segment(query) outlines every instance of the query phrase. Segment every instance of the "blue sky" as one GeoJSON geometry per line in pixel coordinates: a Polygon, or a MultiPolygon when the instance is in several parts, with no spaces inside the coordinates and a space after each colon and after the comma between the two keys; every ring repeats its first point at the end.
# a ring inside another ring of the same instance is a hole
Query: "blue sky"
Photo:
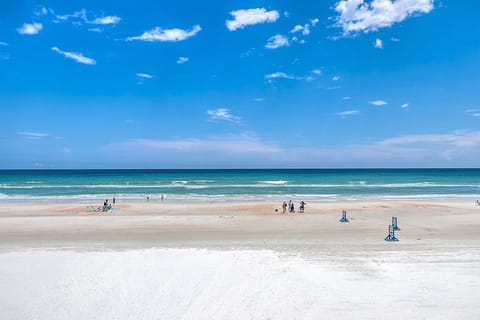
{"type": "Polygon", "coordinates": [[[0,168],[176,168],[355,167],[478,167],[480,156],[480,26],[478,1],[429,0],[257,1],[29,1],[2,3],[0,22],[0,168]]]}

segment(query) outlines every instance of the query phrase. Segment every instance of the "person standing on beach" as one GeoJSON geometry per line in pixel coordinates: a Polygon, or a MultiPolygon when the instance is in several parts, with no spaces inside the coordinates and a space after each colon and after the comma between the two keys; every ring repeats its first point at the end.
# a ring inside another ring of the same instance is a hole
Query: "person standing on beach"
{"type": "Polygon", "coordinates": [[[301,201],[300,206],[299,210],[300,208],[300,213],[303,213],[305,208],[305,204],[307,204],[303,201],[301,201]]]}
{"type": "Polygon", "coordinates": [[[282,213],[285,214],[286,212],[287,207],[287,203],[284,201],[282,205],[282,209],[283,209],[282,213]]]}
{"type": "Polygon", "coordinates": [[[116,202],[116,201],[115,197],[113,197],[112,202],[114,205],[116,202]]]}
{"type": "Polygon", "coordinates": [[[290,213],[293,213],[291,214],[295,213],[295,209],[293,201],[290,205],[290,213]]]}

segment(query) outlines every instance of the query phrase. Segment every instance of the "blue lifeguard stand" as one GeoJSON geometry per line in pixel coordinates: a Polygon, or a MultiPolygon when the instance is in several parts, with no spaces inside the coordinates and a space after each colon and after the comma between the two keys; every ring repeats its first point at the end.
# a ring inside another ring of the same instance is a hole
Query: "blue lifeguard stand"
{"type": "Polygon", "coordinates": [[[339,222],[343,223],[347,223],[350,221],[347,218],[347,213],[344,209],[342,212],[342,217],[339,221],[339,222]]]}
{"type": "Polygon", "coordinates": [[[395,230],[393,226],[394,225],[389,225],[389,233],[387,237],[386,236],[385,241],[393,242],[397,242],[399,241],[398,238],[395,237],[395,230]]]}
{"type": "Polygon", "coordinates": [[[394,231],[401,231],[401,230],[398,226],[397,221],[397,217],[392,217],[392,224],[394,231]]]}

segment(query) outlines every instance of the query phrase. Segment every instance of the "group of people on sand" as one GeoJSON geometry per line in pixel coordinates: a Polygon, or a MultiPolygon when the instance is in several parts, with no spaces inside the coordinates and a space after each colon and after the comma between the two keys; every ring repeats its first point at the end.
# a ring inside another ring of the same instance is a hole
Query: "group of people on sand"
{"type": "Polygon", "coordinates": [[[102,207],[100,207],[98,208],[102,210],[98,210],[100,211],[105,212],[111,211],[113,209],[112,205],[116,203],[116,201],[115,197],[113,197],[112,202],[112,204],[109,204],[109,200],[107,199],[105,199],[105,200],[102,207]]]}
{"type": "MultiPolygon", "coordinates": [[[[284,201],[282,204],[282,212],[283,214],[287,213],[287,208],[289,212],[289,213],[294,214],[295,212],[295,206],[292,200],[289,200],[288,204],[284,201]]],[[[301,201],[300,204],[299,208],[299,212],[302,213],[304,212],[306,203],[303,201],[301,201]]]]}

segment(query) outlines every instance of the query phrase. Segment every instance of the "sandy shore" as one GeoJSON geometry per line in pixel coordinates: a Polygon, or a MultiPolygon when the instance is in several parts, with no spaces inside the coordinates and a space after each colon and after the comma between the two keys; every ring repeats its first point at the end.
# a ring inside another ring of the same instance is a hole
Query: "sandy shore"
{"type": "Polygon", "coordinates": [[[301,319],[453,319],[480,319],[480,314],[480,230],[480,207],[466,201],[408,202],[330,202],[308,203],[305,213],[282,214],[278,203],[165,203],[120,203],[117,210],[107,213],[89,213],[84,204],[0,203],[0,307],[3,319],[301,319]],[[392,243],[384,241],[392,215],[397,216],[401,231],[396,232],[400,242],[392,243]],[[350,223],[339,223],[342,210],[347,210],[350,223]]]}
{"type": "Polygon", "coordinates": [[[434,245],[445,246],[469,246],[480,247],[480,207],[464,201],[412,202],[352,202],[344,203],[332,202],[308,203],[304,213],[282,214],[279,203],[172,203],[166,202],[122,203],[114,206],[119,209],[106,213],[88,212],[85,204],[9,203],[0,204],[0,249],[11,249],[50,247],[87,247],[91,246],[134,247],[174,246],[187,247],[220,247],[277,248],[292,246],[347,246],[382,248],[409,249],[434,245]],[[396,216],[402,231],[397,233],[400,242],[393,245],[384,241],[392,215],[396,216]],[[347,210],[350,223],[339,223],[342,210],[347,210]]]}

